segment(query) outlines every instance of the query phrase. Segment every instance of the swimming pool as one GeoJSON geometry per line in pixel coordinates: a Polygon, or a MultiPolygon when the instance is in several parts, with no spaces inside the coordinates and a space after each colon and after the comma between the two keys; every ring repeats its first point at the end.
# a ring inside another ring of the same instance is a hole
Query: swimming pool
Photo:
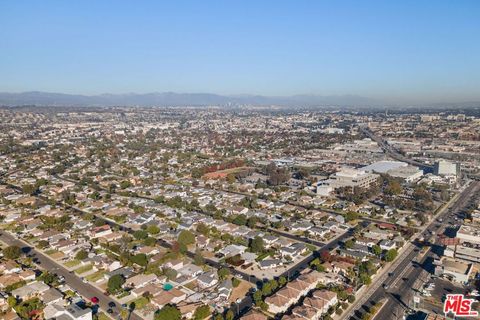
{"type": "Polygon", "coordinates": [[[169,291],[169,290],[173,289],[173,285],[169,283],[165,283],[163,286],[163,288],[165,291],[169,291]]]}

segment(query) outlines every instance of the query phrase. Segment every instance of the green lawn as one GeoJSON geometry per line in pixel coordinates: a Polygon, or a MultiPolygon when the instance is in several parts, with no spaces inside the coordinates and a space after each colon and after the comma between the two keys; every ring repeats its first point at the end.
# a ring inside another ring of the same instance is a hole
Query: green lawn
{"type": "Polygon", "coordinates": [[[144,297],[140,297],[140,298],[134,300],[136,310],[137,309],[141,309],[145,307],[149,302],[149,300],[148,299],[144,297]]]}
{"type": "Polygon", "coordinates": [[[104,270],[100,270],[92,274],[87,276],[86,278],[88,281],[95,282],[102,278],[105,273],[105,271],[104,270]]]}
{"type": "Polygon", "coordinates": [[[58,252],[58,251],[54,249],[51,249],[44,252],[44,253],[48,255],[52,255],[58,252]]]}
{"type": "Polygon", "coordinates": [[[90,264],[88,265],[86,265],[81,267],[74,270],[76,274],[81,274],[86,272],[92,269],[94,267],[90,264]]]}
{"type": "Polygon", "coordinates": [[[97,318],[98,316],[98,320],[111,320],[111,318],[110,318],[102,312],[100,312],[99,314],[98,312],[97,318]]]}
{"type": "Polygon", "coordinates": [[[71,268],[76,266],[81,263],[80,262],[79,260],[73,259],[75,260],[70,260],[63,264],[68,268],[71,268]]]}
{"type": "Polygon", "coordinates": [[[270,253],[267,252],[267,253],[260,254],[256,259],[257,262],[259,262],[263,260],[267,257],[270,256],[270,253]]]}

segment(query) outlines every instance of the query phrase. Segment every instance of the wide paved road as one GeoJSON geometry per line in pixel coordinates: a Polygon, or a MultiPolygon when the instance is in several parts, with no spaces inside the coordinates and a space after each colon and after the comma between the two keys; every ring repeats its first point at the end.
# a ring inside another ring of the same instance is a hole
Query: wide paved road
{"type": "MultiPolygon", "coordinates": [[[[2,231],[0,235],[0,240],[10,246],[13,245],[20,247],[24,252],[28,252],[37,263],[40,268],[64,277],[67,285],[76,291],[87,300],[93,297],[97,297],[99,300],[99,305],[102,310],[105,311],[109,309],[108,303],[112,302],[116,304],[116,307],[112,308],[113,312],[110,316],[120,319],[119,308],[119,303],[108,296],[95,287],[87,283],[85,283],[77,276],[69,271],[61,265],[23,241],[18,239],[5,231],[2,231]]],[[[141,320],[142,318],[133,313],[129,316],[131,320],[141,320]]]]}
{"type": "MultiPolygon", "coordinates": [[[[384,283],[388,286],[386,290],[381,286],[370,296],[357,312],[351,315],[351,319],[359,319],[360,315],[364,311],[374,303],[388,297],[387,302],[377,315],[376,319],[388,320],[393,319],[402,319],[405,311],[409,308],[414,292],[421,283],[416,280],[423,279],[432,268],[431,264],[434,254],[430,249],[424,256],[419,257],[420,251],[412,250],[405,258],[392,272],[392,276],[387,278],[384,283]]],[[[423,233],[425,238],[439,234],[443,231],[445,227],[453,224],[453,216],[466,206],[470,198],[480,190],[480,182],[474,181],[466,188],[461,193],[455,201],[437,217],[444,220],[443,224],[439,224],[434,221],[432,221],[423,233]]]]}

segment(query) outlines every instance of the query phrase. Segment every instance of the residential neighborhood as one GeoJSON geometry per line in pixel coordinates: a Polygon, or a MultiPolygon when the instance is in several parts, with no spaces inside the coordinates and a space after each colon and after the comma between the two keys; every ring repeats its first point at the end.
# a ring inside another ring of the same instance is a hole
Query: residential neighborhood
{"type": "MultiPolygon", "coordinates": [[[[274,116],[258,108],[240,115],[226,110],[188,109],[98,109],[74,112],[53,108],[40,111],[0,109],[0,148],[1,174],[0,197],[1,235],[0,286],[2,319],[229,319],[368,319],[385,310],[388,288],[410,280],[400,271],[414,269],[411,263],[430,263],[426,275],[471,290],[478,275],[478,223],[480,215],[478,192],[480,116],[469,115],[408,113],[396,115],[319,112],[280,112],[274,116]],[[382,295],[375,306],[367,297],[382,295]],[[454,207],[458,216],[448,216],[454,207]]],[[[428,282],[418,287],[425,304],[429,303],[428,282]]],[[[411,292],[405,303],[414,305],[411,292]]],[[[409,293],[414,284],[402,292],[409,293]]]]}

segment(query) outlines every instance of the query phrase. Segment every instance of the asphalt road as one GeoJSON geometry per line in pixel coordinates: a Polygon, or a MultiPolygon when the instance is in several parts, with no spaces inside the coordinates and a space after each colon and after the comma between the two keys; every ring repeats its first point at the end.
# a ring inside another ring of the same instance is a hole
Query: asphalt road
{"type": "MultiPolygon", "coordinates": [[[[392,276],[388,277],[384,283],[388,286],[387,290],[381,285],[358,310],[357,309],[350,319],[360,319],[361,314],[375,303],[387,297],[388,301],[382,309],[377,314],[376,319],[402,319],[404,314],[412,305],[412,298],[418,288],[426,281],[426,276],[433,270],[432,261],[436,254],[429,249],[424,257],[419,257],[420,252],[413,249],[392,272],[392,276]]],[[[467,204],[470,198],[480,190],[480,182],[474,181],[462,192],[454,203],[441,214],[437,217],[444,220],[442,224],[432,221],[422,234],[427,238],[434,234],[441,234],[447,226],[452,225],[454,216],[462,210],[467,204]]]]}
{"type": "MultiPolygon", "coordinates": [[[[416,166],[420,167],[426,170],[427,172],[432,170],[433,166],[407,157],[398,152],[396,149],[391,146],[381,137],[377,136],[366,127],[361,127],[360,130],[368,137],[377,142],[379,146],[395,160],[402,161],[410,164],[416,166]]],[[[464,173],[464,176],[474,180],[480,181],[480,174],[464,173]]]]}
{"type": "Polygon", "coordinates": [[[401,154],[396,150],[385,142],[381,137],[376,136],[368,129],[364,127],[363,126],[360,130],[367,136],[371,139],[378,143],[379,146],[394,159],[396,160],[405,162],[415,166],[418,166],[427,169],[431,169],[434,167],[433,166],[425,164],[421,162],[414,160],[411,159],[401,154]]]}
{"type": "MultiPolygon", "coordinates": [[[[70,287],[76,291],[87,300],[91,299],[92,297],[96,297],[100,300],[98,304],[102,310],[106,312],[109,308],[109,303],[113,302],[117,305],[113,308],[112,307],[113,312],[110,316],[116,318],[120,318],[119,311],[121,307],[118,302],[105,294],[95,287],[87,283],[84,283],[79,277],[74,274],[69,272],[67,269],[39,251],[32,247],[27,243],[4,231],[0,235],[0,240],[8,245],[15,245],[20,247],[26,253],[32,256],[35,260],[39,268],[56,274],[65,278],[65,283],[70,287]]],[[[131,320],[141,320],[142,318],[133,313],[129,316],[131,320]]]]}

